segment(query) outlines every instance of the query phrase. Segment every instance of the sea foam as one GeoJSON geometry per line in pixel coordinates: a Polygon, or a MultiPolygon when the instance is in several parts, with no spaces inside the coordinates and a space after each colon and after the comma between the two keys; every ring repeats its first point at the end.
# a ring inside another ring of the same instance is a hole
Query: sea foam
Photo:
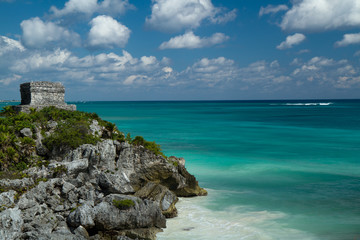
{"type": "Polygon", "coordinates": [[[245,240],[268,240],[289,239],[314,240],[316,238],[310,234],[294,229],[288,228],[275,221],[283,218],[287,215],[281,212],[259,211],[251,211],[248,207],[244,206],[229,207],[219,211],[215,211],[210,209],[212,199],[224,191],[207,190],[210,192],[208,197],[186,198],[181,198],[177,205],[179,216],[175,218],[167,220],[167,228],[161,233],[157,235],[159,240],[187,240],[191,239],[202,240],[234,239],[245,240]]]}
{"type": "Polygon", "coordinates": [[[283,105],[290,106],[328,106],[334,103],[330,102],[325,102],[323,103],[287,103],[283,105]]]}

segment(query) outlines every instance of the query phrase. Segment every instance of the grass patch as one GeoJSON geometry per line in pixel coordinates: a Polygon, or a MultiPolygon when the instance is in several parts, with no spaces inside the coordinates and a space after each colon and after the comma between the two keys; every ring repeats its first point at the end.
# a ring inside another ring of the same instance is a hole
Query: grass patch
{"type": "Polygon", "coordinates": [[[119,209],[122,210],[130,209],[131,207],[135,206],[135,204],[133,200],[128,199],[120,200],[115,200],[115,198],[113,201],[113,205],[119,209]]]}

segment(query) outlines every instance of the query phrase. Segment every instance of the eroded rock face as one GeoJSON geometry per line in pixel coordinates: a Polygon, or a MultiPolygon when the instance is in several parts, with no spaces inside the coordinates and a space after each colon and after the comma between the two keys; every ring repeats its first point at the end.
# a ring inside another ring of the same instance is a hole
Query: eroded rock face
{"type": "MultiPolygon", "coordinates": [[[[7,190],[0,194],[0,201],[2,205],[0,212],[0,239],[116,239],[156,239],[156,233],[166,226],[165,217],[174,217],[177,213],[175,204],[178,200],[178,196],[190,196],[205,195],[206,191],[199,187],[195,177],[188,173],[185,168],[183,159],[172,157],[167,159],[148,150],[141,146],[133,146],[126,142],[120,142],[107,139],[99,142],[95,145],[85,144],[69,152],[61,159],[55,157],[51,159],[48,166],[36,167],[26,170],[28,178],[12,180],[0,180],[0,185],[7,190]],[[125,199],[133,201],[134,205],[124,209],[117,208],[113,200],[120,201],[125,199]]],[[[93,122],[93,134],[102,135],[102,129],[93,122]]],[[[36,144],[38,152],[45,151],[39,137],[36,144]]]]}

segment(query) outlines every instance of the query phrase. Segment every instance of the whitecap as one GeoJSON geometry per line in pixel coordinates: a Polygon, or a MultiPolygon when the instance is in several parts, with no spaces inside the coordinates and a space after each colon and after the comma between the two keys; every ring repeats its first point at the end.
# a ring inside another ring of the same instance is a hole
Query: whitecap
{"type": "Polygon", "coordinates": [[[328,106],[334,103],[330,102],[325,102],[323,103],[287,103],[283,105],[290,106],[328,106]]]}

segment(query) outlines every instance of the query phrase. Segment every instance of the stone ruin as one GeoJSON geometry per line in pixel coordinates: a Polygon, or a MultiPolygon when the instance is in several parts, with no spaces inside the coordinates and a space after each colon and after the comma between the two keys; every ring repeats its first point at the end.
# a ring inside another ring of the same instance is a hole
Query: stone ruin
{"type": "Polygon", "coordinates": [[[45,107],[54,106],[61,109],[70,110],[76,110],[76,105],[69,105],[65,103],[64,99],[65,93],[65,89],[63,85],[59,82],[50,82],[43,81],[39,82],[30,82],[24,83],[20,85],[21,99],[21,104],[13,107],[18,112],[24,112],[29,113],[31,108],[39,110],[45,107]]]}

